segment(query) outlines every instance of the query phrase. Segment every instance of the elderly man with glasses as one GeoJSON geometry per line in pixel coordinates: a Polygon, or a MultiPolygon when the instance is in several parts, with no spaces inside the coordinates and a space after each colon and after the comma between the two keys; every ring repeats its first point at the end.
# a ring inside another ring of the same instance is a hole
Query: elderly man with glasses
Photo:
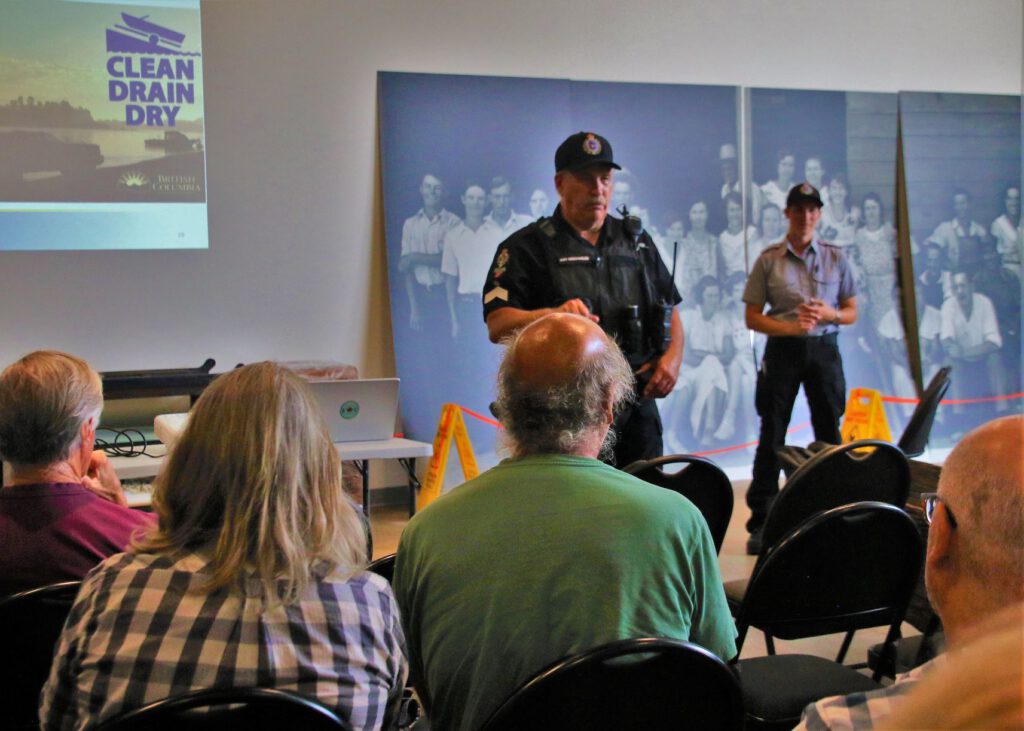
{"type": "MultiPolygon", "coordinates": [[[[901,697],[942,665],[955,666],[959,656],[985,637],[980,625],[1001,612],[1016,612],[1024,622],[1024,489],[1024,416],[1015,415],[988,422],[967,435],[952,451],[942,469],[937,493],[924,494],[924,508],[929,527],[924,577],[930,600],[943,621],[948,652],[898,678],[893,685],[873,692],[827,698],[808,707],[798,729],[871,729],[901,706],[901,697]]],[[[974,702],[978,699],[950,698],[950,703],[974,702]]],[[[1016,702],[1020,702],[1020,686],[1018,682],[1016,702]]]]}

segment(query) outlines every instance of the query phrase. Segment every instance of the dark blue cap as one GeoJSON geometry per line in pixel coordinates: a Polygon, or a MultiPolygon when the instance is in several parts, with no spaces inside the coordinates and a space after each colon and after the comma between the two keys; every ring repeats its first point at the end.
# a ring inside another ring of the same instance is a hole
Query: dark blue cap
{"type": "Polygon", "coordinates": [[[567,138],[558,148],[555,154],[555,164],[556,172],[579,170],[592,165],[606,165],[616,169],[622,168],[614,162],[612,148],[607,139],[595,133],[581,131],[567,138]]]}

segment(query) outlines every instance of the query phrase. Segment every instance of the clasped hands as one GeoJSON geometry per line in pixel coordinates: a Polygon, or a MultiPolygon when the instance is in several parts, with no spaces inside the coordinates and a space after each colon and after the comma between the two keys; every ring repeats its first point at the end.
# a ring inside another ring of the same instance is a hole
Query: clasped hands
{"type": "Polygon", "coordinates": [[[797,309],[797,317],[796,324],[801,334],[809,333],[822,322],[833,322],[838,316],[838,310],[819,299],[813,298],[800,304],[797,309]]]}

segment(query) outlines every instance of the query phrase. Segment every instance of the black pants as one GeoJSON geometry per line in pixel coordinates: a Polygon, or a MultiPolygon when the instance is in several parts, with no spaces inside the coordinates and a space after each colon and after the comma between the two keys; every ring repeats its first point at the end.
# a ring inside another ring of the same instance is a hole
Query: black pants
{"type": "Polygon", "coordinates": [[[839,421],[845,409],[846,390],[841,358],[835,333],[818,337],[769,337],[757,379],[755,405],[761,420],[760,435],[753,466],[753,478],[747,493],[747,503],[752,513],[746,528],[752,532],[762,526],[771,501],[777,493],[780,465],[776,452],[784,443],[798,389],[803,385],[808,402],[815,439],[835,444],[840,443],[839,421]]]}
{"type": "Polygon", "coordinates": [[[616,419],[612,427],[617,437],[614,449],[614,461],[610,463],[620,468],[624,468],[634,461],[652,459],[663,455],[662,425],[656,402],[652,399],[641,399],[624,410],[616,419]]]}

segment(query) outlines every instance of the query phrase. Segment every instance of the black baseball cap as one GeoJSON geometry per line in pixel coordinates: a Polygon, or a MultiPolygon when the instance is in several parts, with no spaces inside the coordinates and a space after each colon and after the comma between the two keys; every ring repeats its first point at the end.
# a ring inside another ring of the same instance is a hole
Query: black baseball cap
{"type": "Polygon", "coordinates": [[[607,139],[595,133],[581,131],[567,138],[558,148],[555,154],[555,164],[556,172],[578,170],[596,164],[602,164],[621,170],[621,166],[614,162],[612,148],[607,139]]]}
{"type": "Polygon", "coordinates": [[[787,208],[803,202],[811,202],[821,208],[823,204],[819,191],[808,182],[804,182],[791,188],[787,196],[786,203],[787,208]]]}

